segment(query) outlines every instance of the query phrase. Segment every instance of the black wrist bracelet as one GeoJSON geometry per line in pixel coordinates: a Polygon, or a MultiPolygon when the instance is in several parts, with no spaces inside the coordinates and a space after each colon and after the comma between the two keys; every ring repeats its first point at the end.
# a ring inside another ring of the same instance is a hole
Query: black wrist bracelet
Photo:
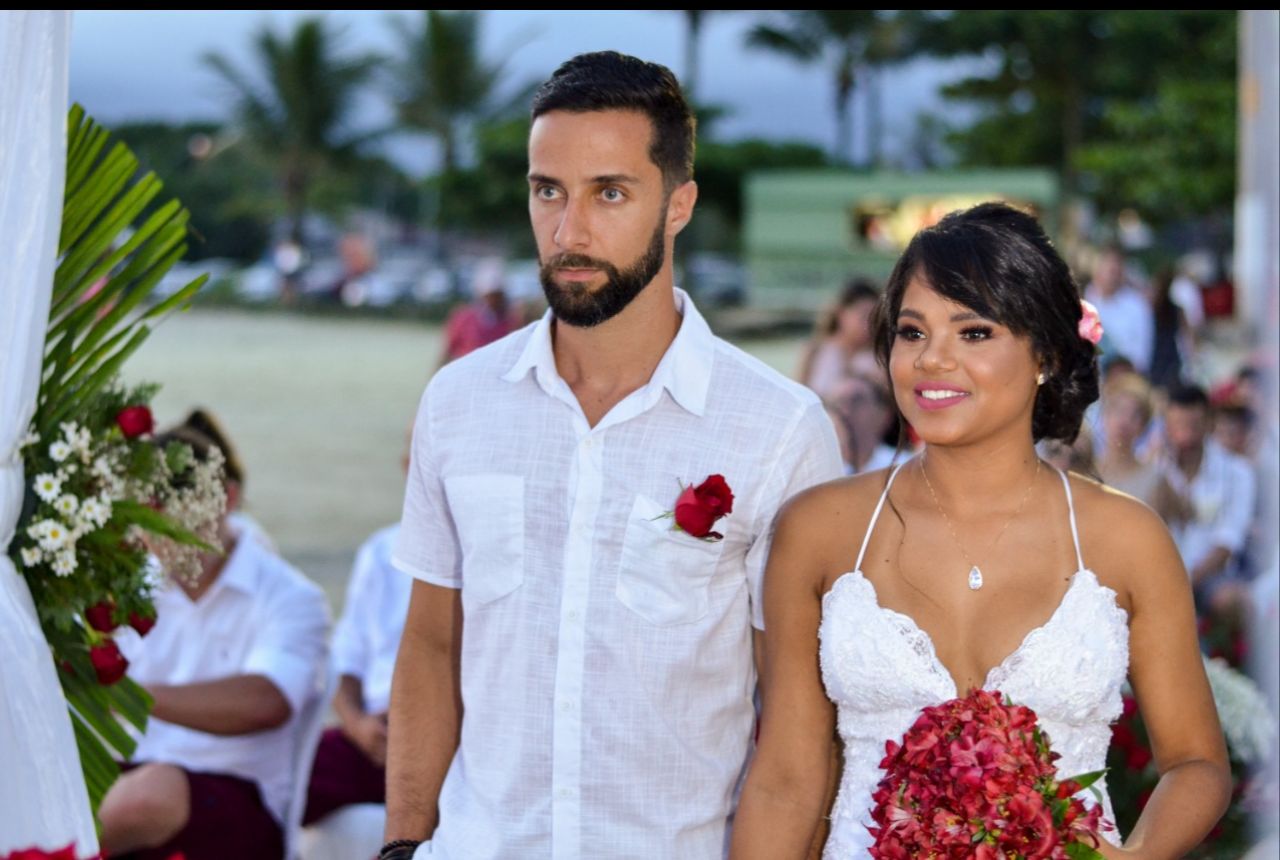
{"type": "Polygon", "coordinates": [[[401,839],[388,842],[381,847],[378,854],[378,860],[411,860],[417,848],[421,844],[421,840],[401,839]]]}

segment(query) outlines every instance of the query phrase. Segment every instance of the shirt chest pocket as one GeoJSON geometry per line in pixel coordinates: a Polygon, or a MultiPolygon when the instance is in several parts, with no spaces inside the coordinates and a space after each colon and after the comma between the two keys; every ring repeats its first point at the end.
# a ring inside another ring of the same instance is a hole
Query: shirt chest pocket
{"type": "Polygon", "coordinates": [[[633,612],[653,625],[666,626],[696,622],[708,613],[710,602],[710,586],[720,557],[724,549],[724,541],[706,541],[673,529],[673,520],[663,516],[666,509],[646,496],[637,495],[626,525],[616,592],[618,599],[633,612]]]}
{"type": "Polygon", "coordinates": [[[524,512],[524,478],[518,475],[482,474],[445,478],[445,486],[449,507],[457,531],[462,557],[462,593],[464,605],[484,605],[509,594],[522,584],[524,576],[525,523],[524,512]]]}

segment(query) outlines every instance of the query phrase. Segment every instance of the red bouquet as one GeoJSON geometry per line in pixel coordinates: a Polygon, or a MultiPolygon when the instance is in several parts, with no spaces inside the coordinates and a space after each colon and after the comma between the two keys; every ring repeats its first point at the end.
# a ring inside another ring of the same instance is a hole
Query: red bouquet
{"type": "Polygon", "coordinates": [[[889,740],[881,766],[886,772],[874,795],[871,857],[890,859],[923,857],[992,859],[1001,858],[1098,858],[1099,829],[1103,827],[1099,806],[1088,809],[1074,794],[1094,784],[1103,771],[1059,781],[1048,739],[1030,708],[1003,703],[999,695],[977,689],[968,696],[925,709],[899,744],[889,740]]]}

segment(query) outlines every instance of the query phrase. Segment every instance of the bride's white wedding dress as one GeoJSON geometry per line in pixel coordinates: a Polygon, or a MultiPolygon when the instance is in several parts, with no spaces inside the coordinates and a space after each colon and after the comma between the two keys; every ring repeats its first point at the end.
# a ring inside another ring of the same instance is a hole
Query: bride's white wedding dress
{"type": "MultiPolygon", "coordinates": [[[[824,854],[825,860],[849,860],[868,856],[873,793],[883,775],[880,766],[888,739],[900,740],[924,708],[960,696],[950,672],[940,663],[931,639],[910,617],[879,605],[875,589],[860,571],[867,544],[901,464],[891,475],[868,526],[854,570],[842,575],[823,599],[820,629],[820,664],[826,691],[838,708],[838,730],[845,746],[845,762],[824,854]]],[[[1100,584],[1081,557],[1071,492],[1066,476],[1062,474],[1078,566],[1063,599],[1048,621],[1028,633],[1018,648],[988,673],[983,688],[1004,693],[1011,701],[1032,708],[1061,758],[1057,763],[1059,775],[1066,777],[1104,769],[1112,722],[1122,713],[1121,689],[1128,669],[1128,615],[1117,605],[1114,591],[1100,584]]],[[[1094,785],[1102,794],[1105,821],[1114,821],[1104,780],[1094,785]]],[[[1083,792],[1085,802],[1096,802],[1090,792],[1083,792]]],[[[1119,842],[1113,830],[1104,836],[1119,842]]]]}

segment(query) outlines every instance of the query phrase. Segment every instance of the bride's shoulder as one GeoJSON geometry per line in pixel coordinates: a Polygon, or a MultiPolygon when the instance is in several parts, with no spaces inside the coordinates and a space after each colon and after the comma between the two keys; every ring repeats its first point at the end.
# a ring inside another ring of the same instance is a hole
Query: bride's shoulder
{"type": "Polygon", "coordinates": [[[1179,555],[1168,528],[1160,516],[1142,501],[1091,478],[1071,472],[1070,483],[1075,506],[1079,535],[1086,562],[1098,572],[1108,571],[1112,577],[1124,581],[1136,576],[1145,580],[1154,575],[1185,579],[1179,555]]]}
{"type": "Polygon", "coordinates": [[[795,495],[781,508],[777,528],[815,548],[830,545],[838,550],[848,546],[851,534],[861,536],[886,485],[889,470],[879,470],[853,476],[841,478],[817,485],[795,495]]]}

